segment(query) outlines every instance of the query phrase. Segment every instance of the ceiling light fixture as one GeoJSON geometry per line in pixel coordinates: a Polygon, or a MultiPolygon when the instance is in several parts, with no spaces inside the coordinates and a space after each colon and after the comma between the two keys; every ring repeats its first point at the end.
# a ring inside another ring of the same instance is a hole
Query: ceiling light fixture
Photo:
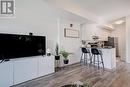
{"type": "Polygon", "coordinates": [[[109,24],[110,25],[103,25],[106,27],[113,29],[113,26],[109,24]]]}
{"type": "Polygon", "coordinates": [[[119,20],[114,23],[116,24],[121,24],[125,22],[124,20],[119,20]]]}

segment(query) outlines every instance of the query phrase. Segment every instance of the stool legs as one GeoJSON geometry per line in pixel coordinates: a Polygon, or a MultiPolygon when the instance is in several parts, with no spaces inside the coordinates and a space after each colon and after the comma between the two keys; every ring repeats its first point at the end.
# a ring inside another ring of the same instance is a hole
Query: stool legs
{"type": "Polygon", "coordinates": [[[83,52],[81,55],[80,63],[84,62],[83,61],[83,52]]]}
{"type": "Polygon", "coordinates": [[[89,59],[90,59],[90,63],[92,63],[92,61],[91,54],[89,53],[82,53],[81,57],[80,62],[81,63],[87,64],[89,59]]]}
{"type": "Polygon", "coordinates": [[[93,63],[95,67],[97,61],[98,70],[100,67],[100,63],[101,63],[104,70],[104,65],[103,58],[101,54],[97,55],[92,54],[91,59],[91,61],[94,61],[90,63],[93,63]],[[100,58],[102,59],[99,59],[100,58]]]}
{"type": "Polygon", "coordinates": [[[90,64],[92,63],[92,59],[93,55],[91,57],[91,54],[89,52],[90,64]]]}
{"type": "Polygon", "coordinates": [[[87,55],[88,54],[84,53],[84,64],[87,64],[87,55]]]}
{"type": "Polygon", "coordinates": [[[92,54],[90,63],[93,63],[93,54],[92,54]]]}
{"type": "Polygon", "coordinates": [[[87,64],[87,53],[84,53],[84,60],[83,58],[84,64],[87,64]]]}
{"type": "Polygon", "coordinates": [[[95,54],[94,56],[94,67],[95,65],[95,54]]]}
{"type": "Polygon", "coordinates": [[[100,63],[99,59],[99,55],[97,55],[98,59],[97,62],[98,60],[98,70],[99,68],[99,61],[100,63]]]}
{"type": "Polygon", "coordinates": [[[100,55],[103,68],[104,70],[104,64],[102,55],[100,55]]]}

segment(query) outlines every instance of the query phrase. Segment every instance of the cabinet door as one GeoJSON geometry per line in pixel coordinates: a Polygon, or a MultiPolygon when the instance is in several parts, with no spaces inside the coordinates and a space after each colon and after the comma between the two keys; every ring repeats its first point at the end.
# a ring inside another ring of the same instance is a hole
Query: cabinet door
{"type": "Polygon", "coordinates": [[[14,84],[16,84],[27,81],[33,79],[37,77],[37,58],[24,58],[22,59],[16,59],[14,63],[14,84]]]}
{"type": "Polygon", "coordinates": [[[103,59],[104,63],[104,67],[110,69],[111,69],[111,57],[112,53],[111,55],[111,49],[102,49],[103,59]]]}
{"type": "Polygon", "coordinates": [[[53,73],[54,71],[54,56],[49,56],[51,57],[43,57],[39,58],[38,65],[39,63],[38,70],[38,76],[42,76],[53,73]]]}
{"type": "Polygon", "coordinates": [[[11,61],[7,61],[9,62],[0,63],[0,87],[8,87],[13,85],[13,62],[11,61]]]}

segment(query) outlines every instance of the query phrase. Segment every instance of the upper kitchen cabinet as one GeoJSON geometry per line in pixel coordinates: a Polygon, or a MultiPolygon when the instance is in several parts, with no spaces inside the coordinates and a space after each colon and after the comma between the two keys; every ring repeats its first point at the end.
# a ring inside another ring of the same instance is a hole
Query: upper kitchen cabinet
{"type": "Polygon", "coordinates": [[[81,39],[84,40],[91,40],[89,41],[93,40],[92,37],[93,36],[99,36],[99,39],[103,41],[109,40],[107,39],[110,34],[110,31],[108,30],[103,29],[97,26],[99,25],[95,24],[83,24],[81,28],[82,33],[80,34],[82,35],[81,39]]]}

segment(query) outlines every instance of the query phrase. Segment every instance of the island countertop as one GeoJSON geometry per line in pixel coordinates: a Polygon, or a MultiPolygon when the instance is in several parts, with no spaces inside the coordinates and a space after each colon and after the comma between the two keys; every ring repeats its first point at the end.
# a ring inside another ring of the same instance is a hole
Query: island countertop
{"type": "MultiPolygon", "coordinates": [[[[84,47],[89,49],[92,48],[103,49],[115,49],[112,47],[84,47]]],[[[82,47],[81,46],[81,48],[82,48],[82,47]]]]}
{"type": "MultiPolygon", "coordinates": [[[[101,50],[104,63],[104,67],[108,69],[112,69],[116,68],[116,49],[114,48],[96,48],[100,50],[101,50]]],[[[91,51],[91,47],[85,47],[88,49],[91,51]]],[[[101,67],[102,67],[102,66],[101,65],[101,67]]]]}

